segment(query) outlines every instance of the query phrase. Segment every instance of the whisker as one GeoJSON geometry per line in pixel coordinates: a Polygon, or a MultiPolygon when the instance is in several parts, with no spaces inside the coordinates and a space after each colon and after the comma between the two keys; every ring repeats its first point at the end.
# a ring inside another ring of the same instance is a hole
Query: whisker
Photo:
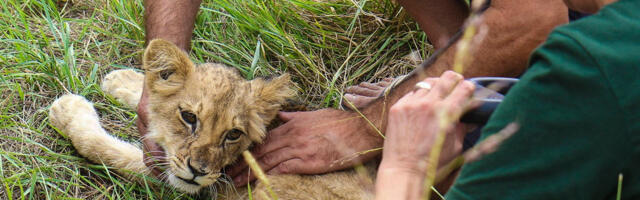
{"type": "Polygon", "coordinates": [[[233,184],[232,181],[231,177],[227,174],[225,173],[221,173],[223,174],[219,177],[218,178],[216,183],[223,189],[225,190],[225,195],[232,195],[239,196],[239,194],[237,190],[233,184]]]}
{"type": "Polygon", "coordinates": [[[165,163],[156,163],[147,165],[149,168],[153,168],[157,167],[160,168],[165,168],[169,167],[169,165],[165,163]]]}
{"type": "Polygon", "coordinates": [[[166,165],[170,164],[170,163],[166,161],[162,161],[148,160],[144,160],[145,162],[149,161],[153,161],[153,164],[168,164],[166,165]]]}
{"type": "Polygon", "coordinates": [[[158,175],[158,179],[159,179],[163,181],[168,181],[168,177],[169,177],[171,172],[170,172],[167,170],[164,171],[158,175]]]}
{"type": "Polygon", "coordinates": [[[152,157],[147,157],[143,159],[144,161],[155,160],[160,160],[157,162],[167,162],[162,160],[167,160],[166,158],[152,157]]]}
{"type": "Polygon", "coordinates": [[[216,200],[218,197],[217,193],[218,195],[217,189],[215,185],[216,184],[213,184],[207,187],[209,191],[209,194],[214,198],[212,199],[216,200]]]}
{"type": "Polygon", "coordinates": [[[154,167],[159,166],[164,167],[169,166],[169,163],[163,162],[165,163],[157,162],[155,163],[147,165],[150,167],[154,167]]]}
{"type": "Polygon", "coordinates": [[[153,151],[144,151],[147,152],[154,152],[167,153],[165,151],[155,150],[151,150],[153,151]]]}

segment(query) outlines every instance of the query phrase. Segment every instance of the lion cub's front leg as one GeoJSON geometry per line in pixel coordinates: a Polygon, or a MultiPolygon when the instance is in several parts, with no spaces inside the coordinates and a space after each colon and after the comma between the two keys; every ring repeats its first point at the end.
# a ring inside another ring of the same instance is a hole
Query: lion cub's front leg
{"type": "Polygon", "coordinates": [[[127,142],[117,139],[106,132],[100,125],[98,116],[91,103],[79,95],[69,94],[61,97],[52,104],[49,115],[51,124],[58,128],[70,138],[74,146],[81,155],[97,163],[104,163],[109,166],[117,168],[121,172],[133,172],[147,174],[148,172],[147,168],[143,162],[143,153],[141,149],[127,142]]]}

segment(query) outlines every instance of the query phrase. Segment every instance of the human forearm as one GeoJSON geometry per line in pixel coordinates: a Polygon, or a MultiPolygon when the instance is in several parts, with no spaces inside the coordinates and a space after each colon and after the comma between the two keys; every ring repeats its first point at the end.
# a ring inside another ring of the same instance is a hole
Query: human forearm
{"type": "Polygon", "coordinates": [[[164,39],[173,43],[180,48],[186,51],[190,50],[190,42],[196,16],[201,0],[144,0],[145,14],[146,43],[147,43],[154,39],[164,39]]]}
{"type": "Polygon", "coordinates": [[[425,176],[424,174],[409,170],[394,168],[389,168],[381,165],[378,171],[375,188],[376,188],[376,199],[380,200],[387,199],[419,199],[423,192],[422,189],[423,183],[425,176]]]}
{"type": "MultiPolygon", "coordinates": [[[[424,171],[413,171],[413,170],[385,167],[385,164],[381,164],[377,173],[375,186],[376,194],[376,199],[382,200],[383,199],[420,199],[425,192],[424,181],[427,176],[424,171]]],[[[443,180],[435,185],[433,186],[441,193],[445,193],[453,184],[460,170],[456,170],[443,180]]]]}
{"type": "Polygon", "coordinates": [[[437,50],[445,46],[446,46],[451,37],[457,33],[463,24],[469,13],[469,10],[467,6],[463,1],[451,0],[430,0],[426,1],[422,0],[398,0],[397,2],[409,13],[427,35],[430,41],[437,50]]]}
{"type": "MultiPolygon", "coordinates": [[[[526,68],[529,55],[533,49],[543,41],[554,27],[567,22],[567,10],[561,0],[526,1],[520,0],[493,0],[491,5],[482,15],[487,32],[482,41],[474,41],[473,45],[477,45],[469,55],[472,59],[470,64],[464,68],[461,74],[468,78],[480,76],[497,76],[512,77],[521,74],[526,68]],[[505,16],[514,16],[506,19],[505,16]]],[[[452,69],[454,57],[457,50],[456,45],[461,35],[456,35],[451,40],[449,44],[438,51],[404,78],[400,80],[362,110],[375,123],[379,130],[385,130],[386,124],[386,115],[390,107],[401,97],[408,92],[414,89],[414,85],[425,78],[437,76],[448,70],[452,69]]]]}

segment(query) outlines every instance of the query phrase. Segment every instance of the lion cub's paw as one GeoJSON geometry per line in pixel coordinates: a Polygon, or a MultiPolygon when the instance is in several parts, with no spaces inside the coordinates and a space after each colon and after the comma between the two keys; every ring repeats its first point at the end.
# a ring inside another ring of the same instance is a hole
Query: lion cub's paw
{"type": "Polygon", "coordinates": [[[64,131],[65,133],[70,134],[69,129],[70,131],[71,126],[86,126],[99,125],[99,121],[98,116],[91,103],[81,96],[73,94],[67,94],[54,101],[50,109],[49,116],[51,124],[60,129],[64,131]]]}
{"type": "Polygon", "coordinates": [[[120,101],[126,104],[131,108],[135,108],[138,103],[142,93],[143,84],[144,80],[144,75],[133,70],[129,69],[124,69],[122,70],[117,70],[113,71],[106,75],[103,81],[101,86],[103,91],[111,95],[120,101]]]}

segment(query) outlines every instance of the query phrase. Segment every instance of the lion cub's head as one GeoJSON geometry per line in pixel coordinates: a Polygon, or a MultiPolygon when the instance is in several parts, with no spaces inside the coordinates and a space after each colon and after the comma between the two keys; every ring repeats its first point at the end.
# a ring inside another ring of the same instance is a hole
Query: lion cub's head
{"type": "Polygon", "coordinates": [[[206,64],[194,65],[185,53],[171,43],[161,40],[154,40],[148,46],[144,54],[143,63],[145,71],[145,86],[149,91],[149,132],[146,137],[153,140],[165,149],[168,166],[166,170],[167,179],[170,184],[183,191],[193,193],[206,186],[213,184],[221,175],[221,169],[235,161],[238,156],[254,142],[261,142],[266,134],[266,127],[275,117],[285,99],[291,97],[292,91],[289,87],[289,78],[286,74],[270,80],[260,79],[249,81],[242,78],[236,70],[219,64],[206,64]]]}

